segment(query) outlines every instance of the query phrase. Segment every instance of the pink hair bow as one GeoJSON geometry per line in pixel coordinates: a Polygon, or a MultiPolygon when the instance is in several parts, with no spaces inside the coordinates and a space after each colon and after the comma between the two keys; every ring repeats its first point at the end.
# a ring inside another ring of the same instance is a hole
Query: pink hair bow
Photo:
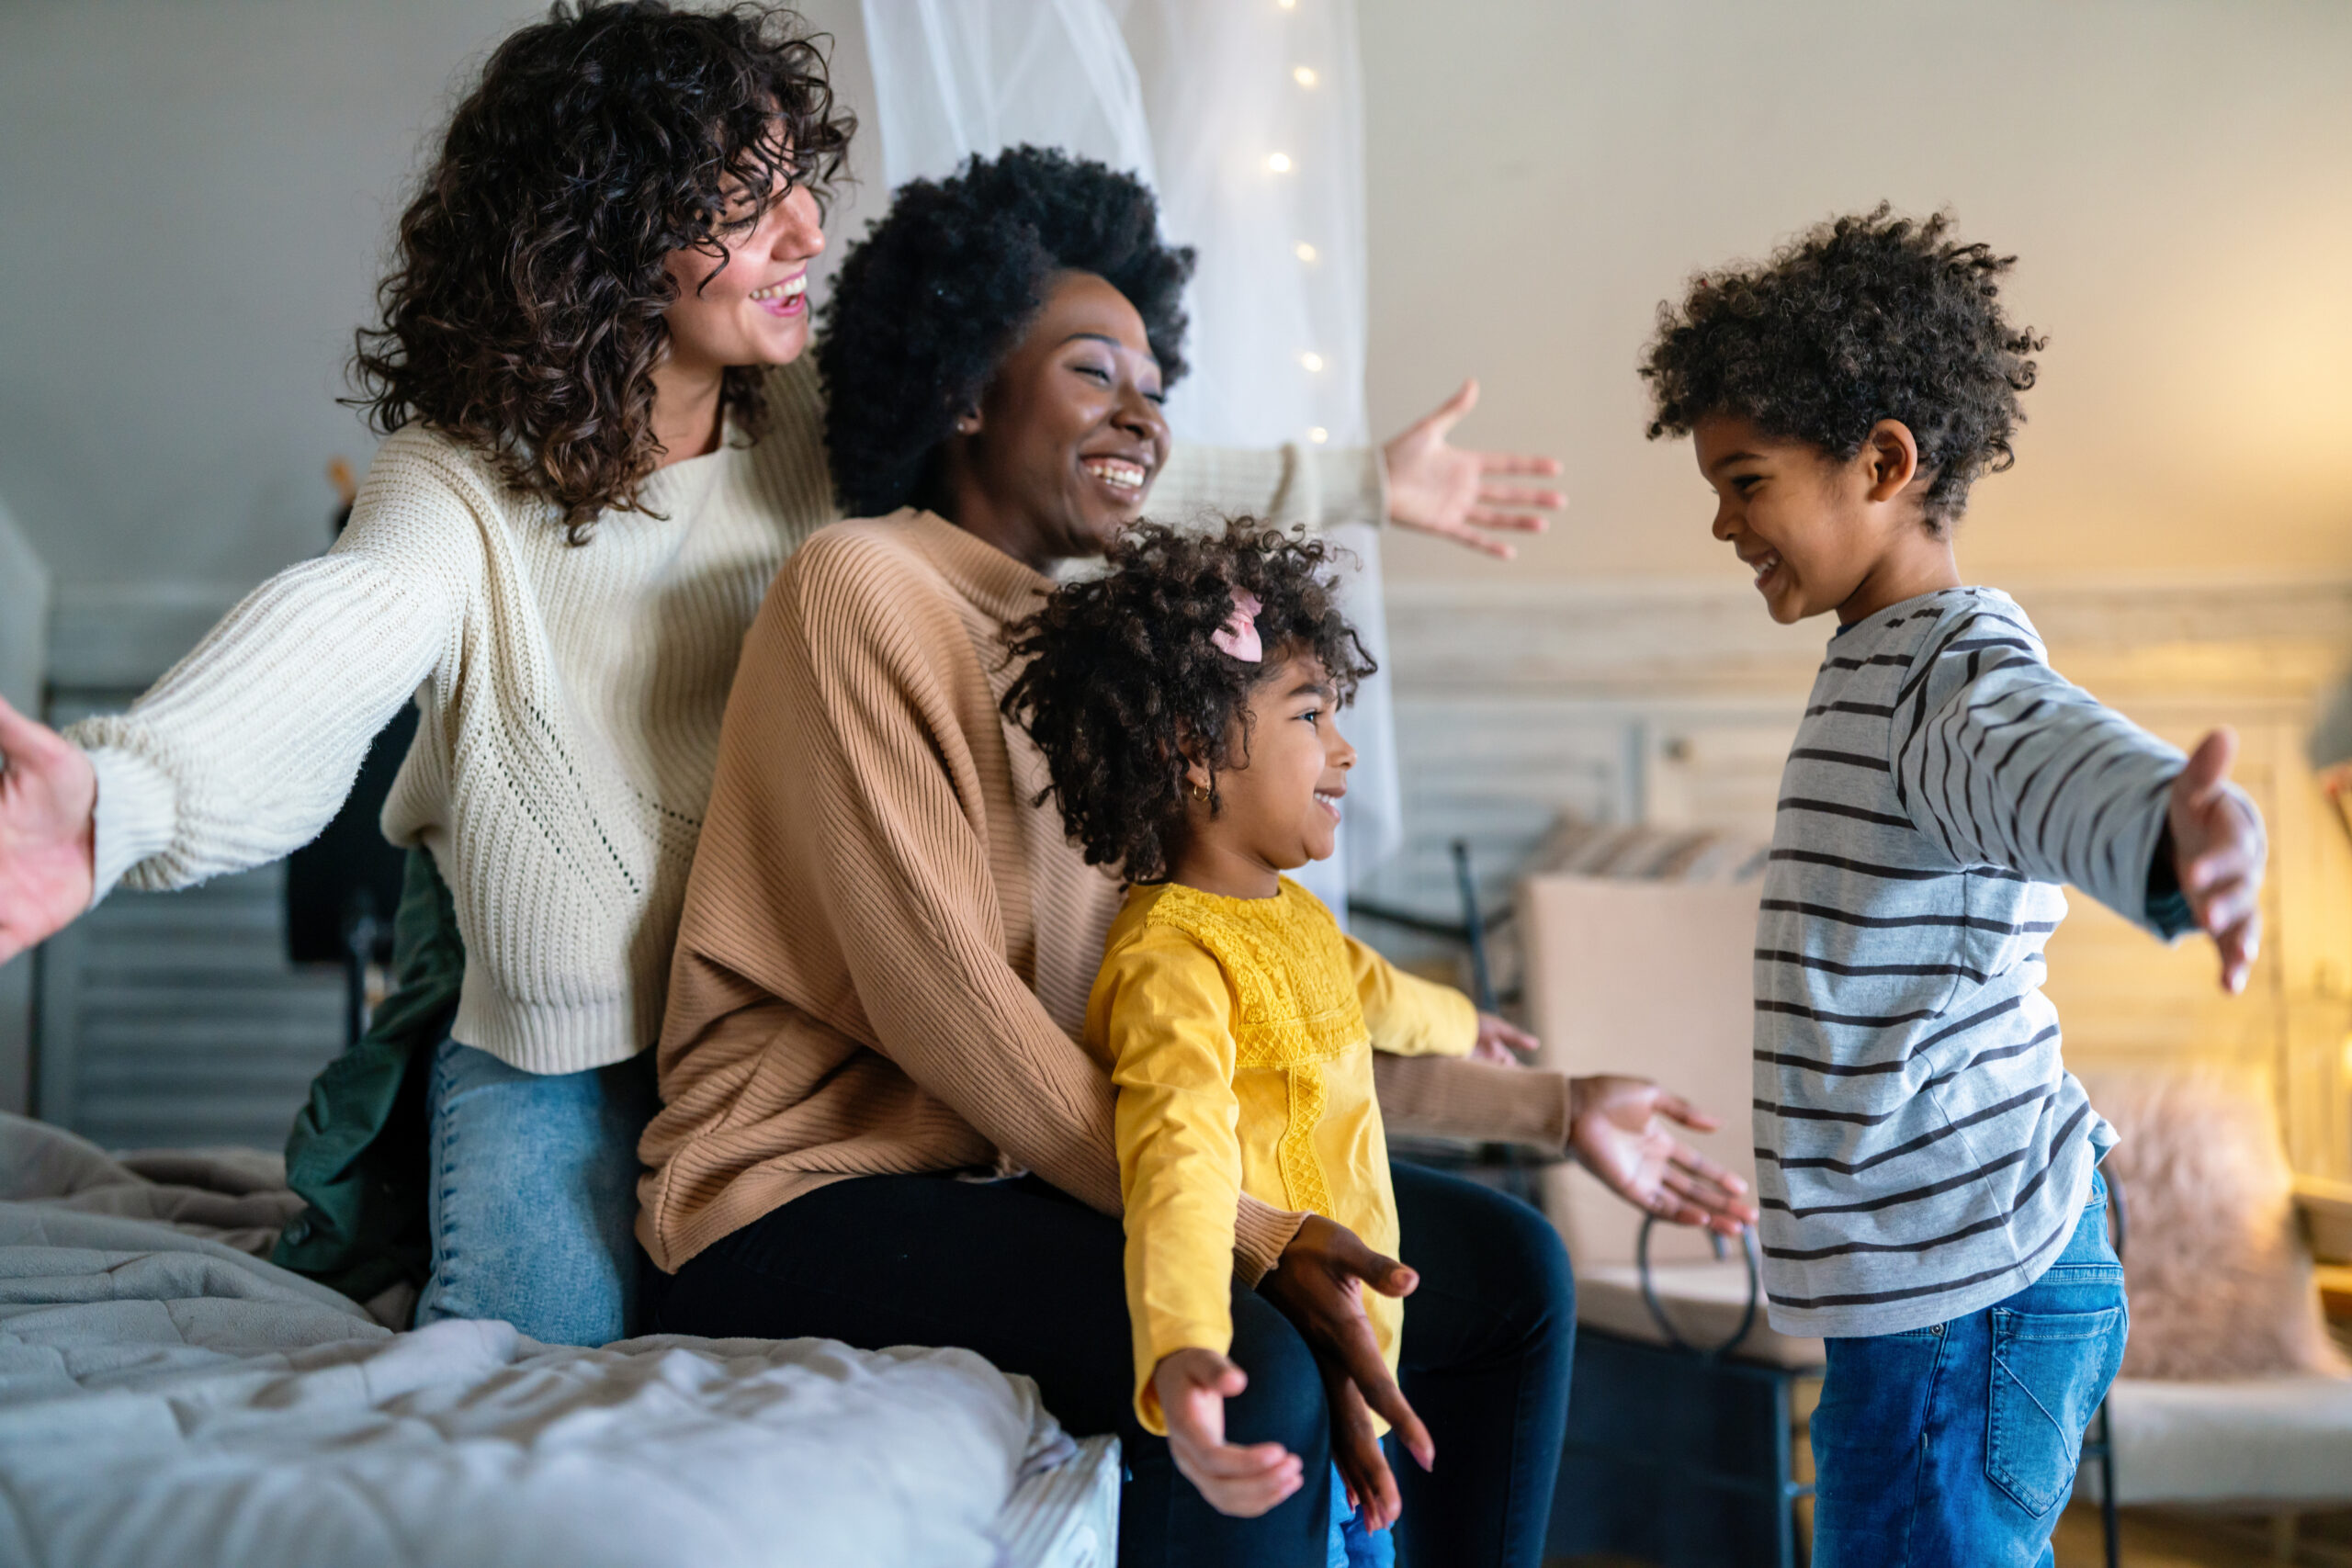
{"type": "Polygon", "coordinates": [[[1262,608],[1261,602],[1252,592],[1237,586],[1232,588],[1233,612],[1223,626],[1212,634],[1211,640],[1216,648],[1238,660],[1250,663],[1261,663],[1263,657],[1262,644],[1254,619],[1262,608]]]}

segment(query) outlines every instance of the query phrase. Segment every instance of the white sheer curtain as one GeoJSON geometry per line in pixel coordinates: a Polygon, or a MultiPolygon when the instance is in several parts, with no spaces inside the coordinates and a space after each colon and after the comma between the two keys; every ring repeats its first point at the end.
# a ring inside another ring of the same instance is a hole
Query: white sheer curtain
{"type": "MultiPolygon", "coordinates": [[[[1354,0],[861,0],[888,184],[949,173],[967,156],[1025,142],[1061,147],[1139,175],[1158,189],[1166,234],[1200,254],[1189,302],[1191,374],[1171,393],[1169,415],[1179,440],[1223,445],[1364,444],[1365,288],[1362,92],[1354,0]]],[[[1340,854],[1300,874],[1343,919],[1346,885],[1392,852],[1402,839],[1393,719],[1385,672],[1368,684],[1344,722],[1363,755],[1351,784],[1340,854]]],[[[1387,653],[1376,533],[1369,519],[1332,530],[1361,564],[1346,583],[1350,613],[1385,671],[1387,653]]]]}

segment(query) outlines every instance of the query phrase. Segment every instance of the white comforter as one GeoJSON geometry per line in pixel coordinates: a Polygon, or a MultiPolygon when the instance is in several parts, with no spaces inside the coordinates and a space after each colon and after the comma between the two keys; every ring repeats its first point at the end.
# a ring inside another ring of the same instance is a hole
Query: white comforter
{"type": "Polygon", "coordinates": [[[393,1336],[342,1297],[228,1247],[149,1220],[78,1209],[35,1168],[57,1163],[32,1145],[66,1135],[0,1116],[0,1562],[74,1568],[464,1565],[894,1565],[981,1568],[1001,1559],[991,1528],[1019,1478],[1072,1451],[1029,1383],[958,1349],[860,1352],[829,1341],[715,1341],[658,1336],[591,1350],[537,1346],[500,1323],[455,1322],[393,1336]]]}

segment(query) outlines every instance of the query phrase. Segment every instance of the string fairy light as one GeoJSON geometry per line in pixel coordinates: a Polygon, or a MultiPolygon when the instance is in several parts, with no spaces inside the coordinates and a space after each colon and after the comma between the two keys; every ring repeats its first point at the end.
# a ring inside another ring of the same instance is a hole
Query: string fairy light
{"type": "Polygon", "coordinates": [[[1295,248],[1295,253],[1298,260],[1306,264],[1314,264],[1318,258],[1319,254],[1314,245],[1306,242],[1299,242],[1295,248]]]}
{"type": "Polygon", "coordinates": [[[1277,152],[1269,155],[1266,160],[1266,167],[1271,173],[1281,174],[1289,172],[1292,167],[1292,161],[1287,153],[1277,152]]]}
{"type": "Polygon", "coordinates": [[[1301,354],[1300,361],[1305,369],[1311,373],[1322,371],[1324,366],[1324,359],[1318,353],[1307,351],[1301,354]]]}
{"type": "Polygon", "coordinates": [[[1301,65],[1295,68],[1292,73],[1294,79],[1301,87],[1311,88],[1316,86],[1318,79],[1317,73],[1311,67],[1301,65]]]}

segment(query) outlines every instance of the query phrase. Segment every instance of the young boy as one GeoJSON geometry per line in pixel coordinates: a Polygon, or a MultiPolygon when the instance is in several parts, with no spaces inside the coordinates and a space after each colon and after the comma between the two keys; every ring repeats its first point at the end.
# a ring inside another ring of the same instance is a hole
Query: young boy
{"type": "Polygon", "coordinates": [[[2071,883],[2162,937],[2201,927],[2218,944],[2224,987],[2241,989],[2255,954],[2265,845],[2259,815],[2226,777],[2234,738],[2216,731],[2188,759],[2055,674],[2025,613],[1997,590],[1962,586],[1950,537],[1977,475],[2005,468],[2041,340],[2007,324],[1995,297],[2011,259],[1951,238],[1948,216],[1913,223],[1880,209],[1815,229],[1764,265],[1702,275],[1661,322],[1642,370],[1657,400],[1650,435],[1693,434],[1700,470],[1718,497],[1713,529],[1747,565],[1775,621],[1838,616],[1784,773],[1756,943],[1755,1123],[1765,1276],[1775,1329],[1826,1338],[1827,1377],[1811,1432],[1818,1471],[1815,1568],[2046,1565],[2056,1511],[2070,1493],[2084,1428],[2120,1365],[2128,1321],[2120,1269],[2106,1235],[2098,1161],[2116,1138],[2062,1062],[2056,1010],[2042,994],[2043,950],[2071,883]]]}

